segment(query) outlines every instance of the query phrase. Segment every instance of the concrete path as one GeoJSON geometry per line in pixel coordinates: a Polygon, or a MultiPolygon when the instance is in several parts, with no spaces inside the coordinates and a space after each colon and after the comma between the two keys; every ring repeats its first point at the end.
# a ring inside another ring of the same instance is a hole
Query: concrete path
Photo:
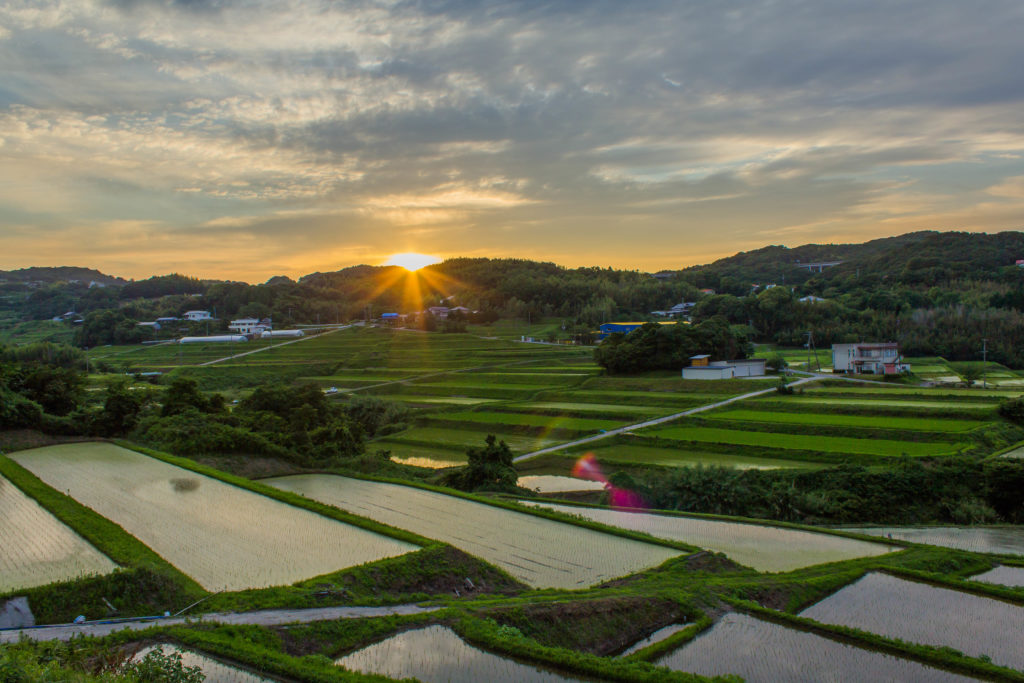
{"type": "Polygon", "coordinates": [[[246,356],[291,344],[318,338],[352,326],[351,324],[345,326],[337,327],[317,335],[302,337],[277,344],[266,346],[261,348],[198,364],[199,367],[212,365],[226,361],[246,356]]]}
{"type": "Polygon", "coordinates": [[[102,636],[125,629],[141,630],[156,626],[168,626],[202,622],[212,622],[224,624],[244,624],[269,626],[293,623],[399,615],[410,615],[437,611],[442,607],[421,607],[413,604],[377,607],[335,607],[296,609],[264,610],[238,613],[232,612],[204,614],[194,618],[182,617],[152,618],[112,623],[63,624],[22,629],[0,630],[0,643],[16,642],[23,636],[32,640],[59,640],[66,641],[77,635],[102,636]]]}
{"type": "MultiPolygon", "coordinates": [[[[598,434],[524,454],[514,458],[512,462],[521,462],[545,454],[596,441],[624,433],[673,421],[683,417],[718,408],[736,402],[771,393],[776,391],[776,387],[773,387],[744,394],[677,413],[630,425],[606,431],[598,434]]],[[[793,387],[821,379],[820,375],[800,379],[788,385],[793,387]]]]}

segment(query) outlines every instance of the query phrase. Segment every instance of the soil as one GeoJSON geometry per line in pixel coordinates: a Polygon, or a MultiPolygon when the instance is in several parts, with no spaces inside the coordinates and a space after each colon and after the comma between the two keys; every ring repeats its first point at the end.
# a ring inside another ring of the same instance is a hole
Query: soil
{"type": "Polygon", "coordinates": [[[676,622],[683,616],[679,605],[672,600],[620,597],[561,603],[547,603],[489,610],[481,614],[502,624],[516,627],[526,635],[546,645],[570,648],[602,656],[618,652],[657,629],[676,622]]]}

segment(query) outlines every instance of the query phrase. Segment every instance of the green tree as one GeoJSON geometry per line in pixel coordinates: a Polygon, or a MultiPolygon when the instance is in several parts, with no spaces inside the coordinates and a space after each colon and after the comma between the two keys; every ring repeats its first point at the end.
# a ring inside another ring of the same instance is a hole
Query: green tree
{"type": "Polygon", "coordinates": [[[960,374],[966,383],[968,387],[972,387],[982,376],[983,372],[981,367],[976,365],[970,364],[972,365],[965,365],[960,372],[960,374]]]}
{"type": "Polygon", "coordinates": [[[488,435],[485,440],[485,446],[481,448],[471,448],[467,450],[468,462],[467,466],[449,478],[447,483],[465,491],[490,490],[490,491],[515,490],[518,476],[513,464],[513,455],[505,441],[498,442],[494,435],[488,435]]]}

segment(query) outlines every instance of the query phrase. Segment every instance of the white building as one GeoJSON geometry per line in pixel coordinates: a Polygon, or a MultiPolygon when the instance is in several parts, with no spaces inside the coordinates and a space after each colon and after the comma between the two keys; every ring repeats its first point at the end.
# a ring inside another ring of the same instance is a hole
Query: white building
{"type": "Polygon", "coordinates": [[[834,373],[879,374],[892,375],[910,371],[910,365],[904,362],[900,353],[898,343],[894,342],[885,343],[860,343],[832,344],[833,368],[834,373]]]}
{"type": "Polygon", "coordinates": [[[232,320],[228,326],[228,329],[243,335],[255,335],[269,329],[270,325],[268,321],[264,321],[254,318],[244,318],[240,319],[232,320]]]}
{"type": "Polygon", "coordinates": [[[187,311],[184,315],[184,319],[191,321],[200,321],[213,319],[212,318],[209,311],[201,310],[195,310],[191,311],[187,311]]]}
{"type": "Polygon", "coordinates": [[[816,303],[825,302],[826,299],[812,295],[808,295],[798,299],[799,302],[812,304],[816,303]]]}

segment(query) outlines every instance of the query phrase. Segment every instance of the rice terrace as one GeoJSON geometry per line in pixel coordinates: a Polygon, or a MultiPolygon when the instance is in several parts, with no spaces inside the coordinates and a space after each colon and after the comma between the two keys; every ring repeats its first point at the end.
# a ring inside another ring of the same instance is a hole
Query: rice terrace
{"type": "MultiPolygon", "coordinates": [[[[780,293],[710,294],[706,272],[679,271],[677,279],[620,271],[551,269],[532,262],[456,259],[425,268],[423,276],[368,266],[259,285],[164,277],[108,285],[113,292],[140,291],[75,321],[21,318],[0,325],[0,680],[146,681],[160,668],[175,671],[173,682],[420,681],[1024,681],[1024,370],[1010,347],[986,336],[985,361],[963,348],[938,353],[921,328],[894,357],[896,342],[853,343],[863,330],[831,331],[799,294],[826,293],[824,274],[798,274],[784,305],[849,353],[814,346],[754,305],[780,293]],[[618,302],[619,314],[558,308],[562,279],[607,292],[697,301],[684,320],[647,312],[654,304],[618,302]],[[535,310],[504,290],[511,282],[546,303],[535,310]],[[877,364],[878,372],[844,371],[848,359],[877,364]],[[729,318],[728,306],[741,306],[749,324],[729,318]],[[406,306],[412,281],[428,291],[406,306]],[[216,305],[225,317],[189,319],[216,305]],[[162,326],[129,324],[128,311],[162,326]]],[[[14,300],[32,306],[38,286],[27,286],[14,300]]],[[[109,296],[95,286],[80,296],[109,296]]]]}

